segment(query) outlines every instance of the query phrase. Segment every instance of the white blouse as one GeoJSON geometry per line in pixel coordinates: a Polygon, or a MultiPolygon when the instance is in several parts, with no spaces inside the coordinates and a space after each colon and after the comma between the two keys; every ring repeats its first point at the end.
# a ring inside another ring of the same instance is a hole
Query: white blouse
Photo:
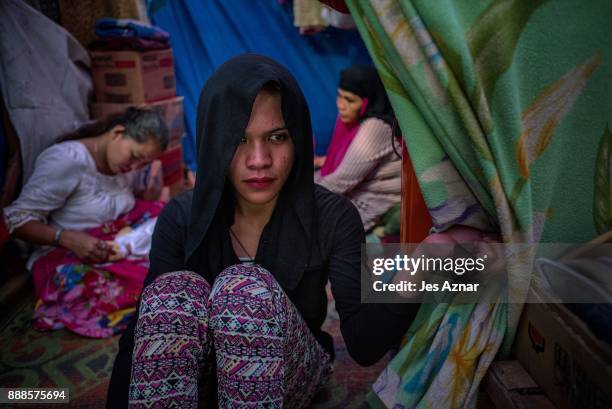
{"type": "MultiPolygon", "coordinates": [[[[315,182],[336,193],[344,195],[351,200],[359,212],[366,231],[375,226],[379,219],[383,215],[401,200],[401,159],[395,154],[392,142],[392,129],[387,123],[377,118],[368,118],[362,122],[341,163],[333,172],[325,176],[321,176],[320,171],[315,172],[315,182]]],[[[396,145],[398,151],[402,148],[396,145]]]]}
{"type": "MultiPolygon", "coordinates": [[[[22,190],[18,198],[9,206],[3,209],[6,225],[10,233],[31,220],[36,220],[65,229],[82,230],[98,226],[105,222],[116,219],[120,215],[132,209],[135,203],[132,187],[134,177],[133,173],[112,175],[104,175],[97,170],[94,160],[83,143],[76,141],[68,141],[53,145],[43,151],[36,160],[33,174],[22,190]]],[[[37,250],[33,256],[40,256],[41,252],[37,250]]]]}

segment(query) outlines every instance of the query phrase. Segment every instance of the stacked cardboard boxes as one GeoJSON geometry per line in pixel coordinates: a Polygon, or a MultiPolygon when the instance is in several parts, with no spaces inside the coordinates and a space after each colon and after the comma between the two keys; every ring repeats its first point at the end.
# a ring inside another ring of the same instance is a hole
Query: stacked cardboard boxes
{"type": "Polygon", "coordinates": [[[92,69],[95,91],[96,101],[106,103],[122,103],[131,104],[149,102],[175,97],[175,82],[173,57],[171,49],[163,49],[140,52],[136,51],[91,51],[92,69]]]}
{"type": "MultiPolygon", "coordinates": [[[[559,409],[583,408],[588,409],[612,408],[612,348],[609,340],[601,339],[594,334],[589,326],[562,303],[543,302],[555,298],[548,289],[538,284],[533,284],[521,317],[514,345],[514,354],[520,363],[559,409]]],[[[607,255],[612,241],[612,230],[564,256],[560,261],[566,261],[576,258],[598,257],[602,248],[607,255]]]]}
{"type": "Polygon", "coordinates": [[[612,350],[608,344],[594,336],[587,326],[562,304],[543,303],[542,288],[533,288],[530,295],[530,303],[525,304],[514,345],[514,355],[558,409],[584,408],[589,409],[612,408],[612,350]]]}
{"type": "Polygon", "coordinates": [[[185,132],[183,109],[183,98],[176,96],[175,87],[174,62],[171,49],[137,52],[139,51],[91,51],[91,55],[96,101],[91,107],[92,118],[104,119],[110,115],[122,112],[131,106],[146,107],[157,111],[166,122],[169,132],[169,146],[160,158],[163,168],[165,186],[170,186],[171,194],[175,195],[183,191],[183,159],[181,142],[185,132]]]}

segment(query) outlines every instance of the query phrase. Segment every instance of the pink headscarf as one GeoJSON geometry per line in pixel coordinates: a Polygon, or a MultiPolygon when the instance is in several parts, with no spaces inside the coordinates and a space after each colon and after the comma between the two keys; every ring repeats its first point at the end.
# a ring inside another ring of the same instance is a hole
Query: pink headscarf
{"type": "MultiPolygon", "coordinates": [[[[350,124],[343,123],[338,115],[331,141],[329,146],[324,164],[320,171],[322,177],[334,172],[341,162],[357,132],[360,126],[360,121],[358,120],[350,124]]],[[[360,118],[366,111],[368,102],[368,98],[363,98],[363,103],[360,109],[359,116],[360,118]]]]}

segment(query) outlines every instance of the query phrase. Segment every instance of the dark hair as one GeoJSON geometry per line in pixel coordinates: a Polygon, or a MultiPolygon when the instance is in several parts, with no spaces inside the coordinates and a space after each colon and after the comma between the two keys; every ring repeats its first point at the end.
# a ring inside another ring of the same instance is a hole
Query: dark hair
{"type": "Polygon", "coordinates": [[[60,142],[72,140],[77,140],[89,137],[101,135],[107,132],[117,125],[122,125],[125,129],[125,137],[129,137],[139,143],[143,143],[152,140],[158,142],[162,150],[165,150],[168,144],[168,130],[164,121],[158,113],[152,110],[132,107],[121,113],[109,115],[105,120],[88,123],[82,126],[75,131],[60,138],[60,142]]]}
{"type": "Polygon", "coordinates": [[[265,83],[264,83],[260,90],[260,92],[262,91],[275,95],[277,94],[280,95],[282,94],[281,87],[279,83],[275,81],[269,81],[265,83]]]}

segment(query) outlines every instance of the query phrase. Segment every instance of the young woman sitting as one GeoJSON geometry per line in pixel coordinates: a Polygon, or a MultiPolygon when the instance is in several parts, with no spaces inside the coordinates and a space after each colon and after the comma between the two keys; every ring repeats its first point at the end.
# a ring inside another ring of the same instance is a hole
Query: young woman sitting
{"type": "Polygon", "coordinates": [[[165,124],[156,112],[132,108],[123,114],[114,117],[105,122],[85,126],[61,142],[47,148],[37,158],[33,174],[24,186],[17,200],[3,210],[4,220],[12,236],[36,245],[26,264],[32,271],[38,301],[36,305],[34,325],[40,329],[56,329],[65,327],[80,334],[93,337],[107,337],[124,329],[139,296],[148,265],[146,253],[123,259],[114,240],[119,231],[129,226],[136,227],[156,217],[162,209],[161,203],[136,200],[133,191],[137,175],[133,172],[158,157],[168,144],[168,132],[165,124]],[[122,259],[110,264],[108,259],[122,259]]]}
{"type": "Polygon", "coordinates": [[[349,353],[361,365],[371,365],[381,358],[403,335],[416,314],[417,305],[360,304],[360,260],[364,231],[357,211],[349,200],[314,184],[310,117],[303,95],[291,73],[270,58],[244,54],[221,65],[208,80],[202,92],[197,114],[197,142],[199,171],[194,190],[171,200],[160,216],[153,238],[150,270],[139,306],[139,313],[121,339],[108,394],[107,407],[164,407],[196,408],[200,404],[226,408],[306,408],[320,388],[328,382],[335,350],[330,336],[321,329],[327,313],[326,285],[329,279],[341,322],[341,329],[349,353]],[[211,401],[200,391],[213,389],[211,401]]]}
{"type": "Polygon", "coordinates": [[[354,66],[341,71],[337,100],[339,115],[323,166],[315,175],[315,182],[334,192],[348,197],[359,211],[365,230],[369,231],[377,224],[382,216],[400,202],[401,184],[401,158],[398,153],[400,149],[399,140],[393,134],[394,114],[384,88],[375,69],[369,66],[354,66]]]}

